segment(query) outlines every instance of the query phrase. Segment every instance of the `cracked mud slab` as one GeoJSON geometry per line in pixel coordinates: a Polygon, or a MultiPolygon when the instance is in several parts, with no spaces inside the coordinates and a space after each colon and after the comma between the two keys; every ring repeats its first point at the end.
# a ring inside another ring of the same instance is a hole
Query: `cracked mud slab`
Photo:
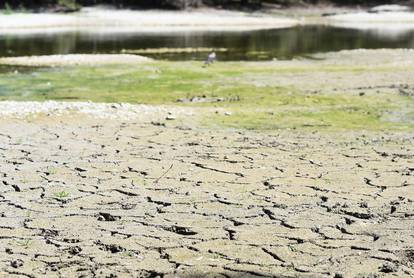
{"type": "Polygon", "coordinates": [[[5,115],[0,123],[0,277],[278,277],[414,277],[414,133],[386,133],[346,132],[342,134],[315,133],[295,131],[261,132],[202,129],[176,121],[165,121],[166,111],[157,111],[135,120],[99,119],[83,115],[67,115],[20,119],[5,115]]]}

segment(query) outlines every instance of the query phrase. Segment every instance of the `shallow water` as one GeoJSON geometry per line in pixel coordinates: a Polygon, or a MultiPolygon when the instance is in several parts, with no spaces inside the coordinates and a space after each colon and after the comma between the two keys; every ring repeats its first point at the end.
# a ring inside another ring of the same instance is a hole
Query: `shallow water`
{"type": "MultiPolygon", "coordinates": [[[[366,48],[370,49],[381,48],[414,48],[414,30],[401,33],[385,33],[378,31],[365,31],[324,26],[304,26],[293,28],[239,32],[180,32],[158,33],[116,33],[68,32],[47,34],[19,35],[0,35],[0,56],[46,55],[52,54],[89,53],[121,53],[123,49],[165,48],[201,47],[216,48],[227,48],[228,52],[220,53],[218,59],[223,60],[254,60],[289,59],[299,56],[305,56],[320,52],[336,51],[346,49],[366,48]]],[[[205,53],[196,54],[192,53],[180,54],[168,54],[146,55],[158,58],[172,60],[193,60],[204,59],[205,53]]]]}

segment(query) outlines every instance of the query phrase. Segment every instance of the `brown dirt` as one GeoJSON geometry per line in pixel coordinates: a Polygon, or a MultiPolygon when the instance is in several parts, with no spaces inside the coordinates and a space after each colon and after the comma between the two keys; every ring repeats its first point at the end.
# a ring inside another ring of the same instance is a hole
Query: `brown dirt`
{"type": "Polygon", "coordinates": [[[347,132],[343,134],[327,134],[292,131],[257,133],[248,131],[201,129],[180,119],[166,121],[166,111],[158,111],[136,120],[100,119],[78,114],[21,119],[4,117],[0,124],[0,259],[0,277],[268,277],[380,277],[389,275],[409,277],[414,275],[413,257],[414,243],[414,142],[412,133],[381,133],[347,132]]]}

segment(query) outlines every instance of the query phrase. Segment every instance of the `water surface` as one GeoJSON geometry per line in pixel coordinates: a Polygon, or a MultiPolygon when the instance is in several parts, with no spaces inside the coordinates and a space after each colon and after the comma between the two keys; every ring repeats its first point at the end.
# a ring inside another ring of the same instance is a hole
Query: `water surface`
{"type": "MultiPolygon", "coordinates": [[[[299,56],[306,56],[314,53],[363,48],[371,49],[384,48],[414,48],[414,30],[398,34],[330,27],[326,26],[303,26],[293,28],[239,32],[179,32],[157,33],[105,33],[83,32],[66,32],[45,34],[19,35],[0,35],[0,56],[15,56],[61,54],[84,53],[121,53],[123,49],[168,48],[193,48],[197,47],[220,48],[227,48],[228,52],[219,54],[219,60],[254,60],[289,59],[299,56]]],[[[171,60],[197,60],[205,58],[205,53],[196,54],[192,53],[180,54],[169,54],[147,55],[157,58],[171,60]]]]}

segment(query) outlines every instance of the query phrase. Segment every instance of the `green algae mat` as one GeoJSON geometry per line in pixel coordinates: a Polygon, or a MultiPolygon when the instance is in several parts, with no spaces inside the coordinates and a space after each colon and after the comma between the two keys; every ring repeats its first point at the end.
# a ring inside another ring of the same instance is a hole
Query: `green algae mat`
{"type": "Polygon", "coordinates": [[[205,68],[201,62],[177,62],[155,61],[133,64],[36,68],[29,70],[4,70],[0,75],[0,100],[32,100],[85,101],[119,103],[162,104],[209,108],[202,111],[209,111],[202,119],[202,124],[254,129],[317,128],[322,130],[355,129],[381,130],[386,129],[411,130],[414,126],[414,84],[414,57],[410,51],[396,50],[380,51],[351,51],[323,55],[315,59],[263,62],[219,62],[205,68]]]}

